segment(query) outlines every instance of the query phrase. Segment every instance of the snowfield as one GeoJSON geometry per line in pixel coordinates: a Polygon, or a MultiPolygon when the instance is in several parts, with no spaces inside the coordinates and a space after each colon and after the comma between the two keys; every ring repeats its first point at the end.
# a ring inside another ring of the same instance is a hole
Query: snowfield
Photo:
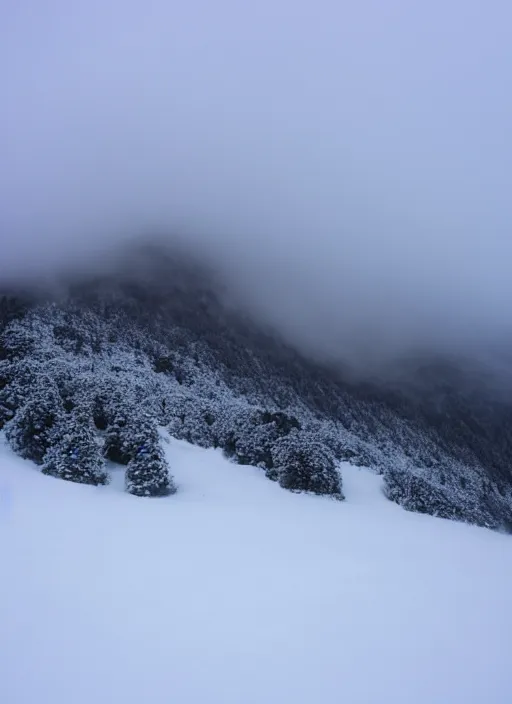
{"type": "Polygon", "coordinates": [[[510,704],[512,700],[512,538],[483,529],[406,512],[382,497],[379,476],[346,464],[343,468],[345,501],[289,493],[267,480],[261,470],[229,464],[219,453],[171,440],[165,444],[179,493],[163,499],[142,499],[123,493],[123,470],[115,470],[111,486],[98,488],[72,484],[41,475],[35,466],[17,458],[0,442],[0,699],[3,704],[368,704],[510,704]]]}

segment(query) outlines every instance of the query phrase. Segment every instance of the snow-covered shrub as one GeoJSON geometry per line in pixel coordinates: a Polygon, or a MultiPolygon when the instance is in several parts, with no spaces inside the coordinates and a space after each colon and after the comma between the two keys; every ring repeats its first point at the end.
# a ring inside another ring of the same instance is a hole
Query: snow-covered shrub
{"type": "Polygon", "coordinates": [[[296,417],[280,411],[278,412],[273,412],[266,410],[261,413],[260,423],[264,425],[272,425],[275,429],[276,436],[282,437],[286,436],[293,430],[301,430],[301,425],[299,421],[296,417]]]}
{"type": "MultiPolygon", "coordinates": [[[[486,510],[484,498],[478,495],[463,482],[464,486],[459,486],[457,490],[451,485],[438,483],[423,474],[419,468],[394,467],[386,469],[384,473],[384,492],[387,497],[407,510],[431,515],[452,520],[465,521],[479,525],[493,528],[504,527],[503,523],[498,523],[492,513],[486,510]]],[[[506,508],[503,504],[502,511],[506,508]]]]}
{"type": "Polygon", "coordinates": [[[266,467],[270,456],[270,433],[261,424],[261,410],[248,406],[241,406],[233,413],[225,415],[224,422],[228,421],[219,437],[219,444],[227,457],[232,458],[238,463],[244,465],[250,465],[266,467]]]}
{"type": "Polygon", "coordinates": [[[216,442],[212,428],[217,414],[217,410],[213,402],[195,395],[180,388],[166,403],[170,406],[167,413],[169,419],[168,426],[169,433],[174,437],[205,448],[216,446],[216,442]]]}
{"type": "Polygon", "coordinates": [[[16,404],[13,397],[12,388],[13,365],[5,359],[0,361],[0,430],[4,427],[5,423],[12,419],[14,415],[16,404]]]}
{"type": "Polygon", "coordinates": [[[126,473],[126,491],[137,496],[165,496],[176,492],[176,488],[172,478],[160,443],[157,429],[150,418],[145,417],[139,424],[132,437],[133,447],[133,456],[128,465],[126,473]]]}
{"type": "Polygon", "coordinates": [[[107,394],[100,389],[93,397],[91,412],[92,410],[93,421],[96,428],[101,431],[105,431],[108,427],[110,421],[114,421],[109,417],[108,408],[108,402],[109,398],[107,394]]]}
{"type": "Polygon", "coordinates": [[[17,410],[21,408],[36,394],[41,385],[35,366],[25,361],[19,361],[8,363],[4,367],[2,388],[0,388],[0,404],[1,414],[5,422],[11,419],[15,414],[17,410]]]}
{"type": "Polygon", "coordinates": [[[13,450],[22,457],[41,464],[46,453],[52,442],[52,432],[60,416],[65,413],[57,390],[51,383],[47,383],[35,389],[33,397],[19,409],[14,417],[6,426],[6,436],[13,450]]]}
{"type": "Polygon", "coordinates": [[[31,353],[37,344],[36,337],[33,330],[23,321],[13,320],[0,335],[0,349],[2,358],[11,360],[20,359],[31,353]]]}
{"type": "Polygon", "coordinates": [[[358,466],[364,466],[368,467],[376,464],[375,458],[371,456],[366,447],[364,442],[361,441],[351,433],[335,422],[327,420],[314,420],[308,426],[308,431],[315,436],[318,441],[327,446],[338,461],[345,461],[358,466]]]}
{"type": "Polygon", "coordinates": [[[42,473],[73,482],[96,485],[108,483],[109,478],[104,466],[91,416],[84,411],[64,415],[53,433],[53,443],[45,455],[42,473]]]}
{"type": "Polygon", "coordinates": [[[134,455],[134,435],[139,426],[145,421],[145,406],[144,399],[137,394],[133,385],[133,380],[125,383],[123,379],[123,383],[118,383],[118,388],[112,388],[112,384],[103,385],[93,399],[92,406],[95,426],[100,429],[105,429],[104,438],[103,454],[109,460],[118,464],[127,465],[134,455]]]}
{"type": "MultiPolygon", "coordinates": [[[[116,414],[111,424],[107,427],[103,449],[103,453],[106,458],[115,463],[123,465],[127,465],[133,456],[133,423],[130,423],[130,409],[122,409],[120,408],[116,414]]],[[[134,408],[133,413],[136,413],[134,408]]]]}
{"type": "Polygon", "coordinates": [[[267,469],[272,469],[273,463],[271,449],[273,444],[278,437],[275,432],[275,428],[270,424],[260,424],[255,422],[244,427],[238,427],[235,432],[233,444],[228,446],[228,450],[233,449],[232,457],[241,465],[250,465],[267,469]]]}
{"type": "Polygon", "coordinates": [[[92,378],[91,383],[90,399],[91,410],[95,427],[101,431],[107,430],[109,426],[113,424],[117,415],[122,411],[126,411],[127,407],[134,404],[131,399],[131,391],[129,385],[122,384],[119,380],[109,376],[102,376],[98,375],[92,378]]]}
{"type": "Polygon", "coordinates": [[[272,447],[272,456],[274,468],[270,476],[277,478],[282,487],[294,491],[306,491],[318,494],[328,494],[343,499],[340,474],[336,467],[334,456],[327,446],[317,441],[310,433],[294,431],[288,435],[277,440],[272,447]]]}
{"type": "Polygon", "coordinates": [[[240,464],[258,466],[269,470],[273,468],[272,446],[278,439],[287,435],[293,430],[300,428],[300,424],[296,418],[281,412],[275,413],[250,406],[240,406],[230,414],[223,413],[224,426],[219,434],[218,446],[222,447],[226,455],[240,464]]]}

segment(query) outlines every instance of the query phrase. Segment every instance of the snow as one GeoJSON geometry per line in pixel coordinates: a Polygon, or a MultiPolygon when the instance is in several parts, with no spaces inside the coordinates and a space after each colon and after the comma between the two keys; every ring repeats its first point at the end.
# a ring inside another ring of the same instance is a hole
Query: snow
{"type": "Polygon", "coordinates": [[[116,468],[111,486],[98,488],[72,484],[41,475],[34,466],[13,456],[3,444],[0,448],[0,699],[7,704],[141,704],[286,704],[389,704],[509,704],[512,700],[512,672],[509,645],[512,628],[512,538],[479,528],[405,512],[382,497],[380,476],[344,464],[343,469],[345,502],[285,492],[256,469],[229,464],[220,453],[169,440],[165,446],[180,493],[163,499],[141,499],[122,492],[123,472],[116,468]]]}

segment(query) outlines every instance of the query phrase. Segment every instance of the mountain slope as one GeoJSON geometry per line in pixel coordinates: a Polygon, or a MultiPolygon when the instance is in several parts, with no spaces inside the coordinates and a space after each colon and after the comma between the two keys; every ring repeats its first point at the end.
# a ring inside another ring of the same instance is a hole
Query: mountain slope
{"type": "MultiPolygon", "coordinates": [[[[129,462],[143,444],[130,448],[136,426],[163,424],[175,436],[206,447],[220,447],[236,462],[261,466],[269,477],[291,488],[342,494],[336,485],[334,463],[345,460],[382,472],[388,497],[410,509],[506,530],[512,528],[512,407],[506,394],[497,394],[482,370],[461,361],[426,359],[398,382],[392,375],[386,383],[357,380],[302,357],[278,338],[226,304],[220,284],[211,273],[192,261],[147,248],[96,275],[78,277],[24,298],[19,295],[3,296],[0,350],[0,420],[15,451],[44,465],[47,451],[79,417],[94,420],[98,433],[98,448],[89,432],[90,466],[98,467],[101,451],[111,460],[129,462]],[[290,452],[301,461],[290,477],[290,452]]],[[[157,453],[155,430],[148,427],[145,437],[157,453]]],[[[72,467],[65,475],[80,473],[72,467]]]]}

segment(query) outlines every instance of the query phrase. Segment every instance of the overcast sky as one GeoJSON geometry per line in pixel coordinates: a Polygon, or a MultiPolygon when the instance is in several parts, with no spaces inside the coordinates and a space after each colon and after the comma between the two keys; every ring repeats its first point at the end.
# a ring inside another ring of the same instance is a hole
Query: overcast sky
{"type": "Polygon", "coordinates": [[[254,2],[227,0],[4,0],[0,5],[0,69],[2,104],[0,115],[0,278],[85,258],[139,233],[157,232],[187,238],[194,250],[207,252],[225,267],[240,296],[301,343],[332,356],[369,349],[376,355],[417,345],[467,348],[510,333],[512,289],[512,4],[507,0],[352,0],[261,0],[254,2]]]}

